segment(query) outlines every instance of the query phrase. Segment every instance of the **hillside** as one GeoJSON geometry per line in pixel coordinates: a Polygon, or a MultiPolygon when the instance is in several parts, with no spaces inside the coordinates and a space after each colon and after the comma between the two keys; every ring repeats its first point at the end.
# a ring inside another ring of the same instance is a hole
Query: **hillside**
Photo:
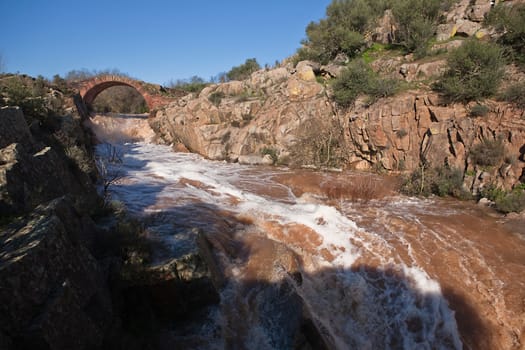
{"type": "MultiPolygon", "coordinates": [[[[309,37],[296,55],[275,68],[255,71],[248,78],[208,86],[198,93],[192,93],[156,112],[151,125],[163,141],[212,159],[254,164],[271,164],[409,173],[416,171],[406,188],[409,192],[464,196],[466,192],[492,197],[487,189],[512,190],[525,180],[524,155],[525,134],[523,48],[517,38],[523,34],[524,5],[522,1],[506,1],[491,8],[490,1],[467,1],[451,2],[446,9],[439,7],[422,17],[404,18],[401,6],[421,6],[421,2],[413,0],[398,2],[388,10],[388,2],[369,2],[370,15],[361,17],[361,23],[354,18],[361,2],[334,2],[327,10],[327,18],[306,28],[309,37]],[[426,36],[417,36],[417,24],[420,19],[435,29],[426,36]],[[339,27],[354,20],[361,24],[351,28],[339,27]],[[423,184],[416,174],[425,172],[429,175],[423,184]],[[348,45],[349,38],[357,38],[354,45],[348,45]],[[346,3],[352,3],[353,7],[344,8],[346,3]],[[341,34],[339,39],[333,33],[341,34]]],[[[502,211],[513,211],[517,208],[506,208],[502,211]]]]}

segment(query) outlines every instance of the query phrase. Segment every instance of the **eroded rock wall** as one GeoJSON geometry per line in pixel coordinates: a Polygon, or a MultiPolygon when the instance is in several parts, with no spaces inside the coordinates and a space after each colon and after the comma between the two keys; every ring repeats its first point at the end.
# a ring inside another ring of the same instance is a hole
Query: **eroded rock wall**
{"type": "Polygon", "coordinates": [[[423,163],[438,166],[446,165],[456,167],[466,173],[466,186],[475,191],[483,182],[491,181],[509,188],[518,182],[524,171],[525,112],[505,103],[490,101],[484,103],[489,109],[484,117],[472,117],[470,111],[475,104],[442,105],[438,95],[423,91],[409,91],[390,98],[382,99],[371,105],[365,103],[366,98],[357,100],[354,107],[346,111],[338,110],[329,97],[329,89],[315,80],[312,67],[306,64],[299,64],[300,69],[282,68],[254,73],[251,79],[243,82],[234,81],[209,87],[197,96],[189,95],[159,111],[150,123],[163,142],[176,144],[211,159],[237,161],[241,163],[272,163],[263,150],[273,149],[280,160],[293,155],[293,150],[305,133],[305,127],[316,128],[320,134],[326,126],[326,121],[336,119],[343,136],[344,160],[340,166],[362,170],[413,171],[423,163]],[[495,166],[482,168],[473,163],[469,156],[472,147],[480,143],[485,139],[494,140],[500,139],[504,145],[506,154],[495,166]],[[479,178],[483,173],[486,179],[480,182],[479,178]]]}
{"type": "Polygon", "coordinates": [[[473,191],[481,184],[478,180],[482,173],[487,173],[484,182],[491,181],[507,188],[512,187],[522,176],[524,170],[525,122],[525,112],[508,104],[491,101],[485,102],[488,109],[487,115],[480,117],[472,117],[470,110],[475,104],[466,105],[458,104],[444,106],[439,104],[439,97],[434,93],[406,93],[380,101],[369,107],[357,104],[357,107],[345,114],[345,126],[351,165],[358,169],[368,169],[379,166],[389,171],[412,171],[423,163],[435,166],[447,165],[462,170],[466,175],[466,185],[473,191]],[[506,152],[493,167],[481,167],[474,163],[470,155],[473,147],[479,144],[485,140],[501,140],[506,152]]]}
{"type": "Polygon", "coordinates": [[[188,150],[201,154],[210,159],[237,161],[244,163],[259,163],[266,162],[261,151],[265,148],[270,148],[282,155],[286,154],[294,142],[300,126],[308,120],[333,116],[332,104],[326,99],[326,89],[315,81],[315,76],[310,68],[310,74],[305,73],[308,69],[295,73],[284,68],[268,71],[260,71],[253,74],[250,80],[241,82],[235,81],[208,87],[197,96],[189,95],[159,111],[150,123],[157,134],[167,143],[182,143],[188,150]]]}

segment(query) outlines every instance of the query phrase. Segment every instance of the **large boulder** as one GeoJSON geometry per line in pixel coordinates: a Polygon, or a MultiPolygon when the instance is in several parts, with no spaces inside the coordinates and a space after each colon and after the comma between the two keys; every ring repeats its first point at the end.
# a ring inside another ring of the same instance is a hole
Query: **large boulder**
{"type": "Polygon", "coordinates": [[[0,149],[4,148],[13,143],[20,143],[31,144],[33,140],[28,126],[21,109],[17,107],[2,107],[0,110],[0,149]]]}
{"type": "Polygon", "coordinates": [[[296,75],[298,79],[306,81],[315,81],[316,79],[315,72],[314,74],[314,69],[319,71],[319,65],[313,62],[307,61],[302,61],[297,64],[296,69],[296,75]]]}
{"type": "Polygon", "coordinates": [[[81,235],[89,235],[89,225],[85,225],[85,218],[74,209],[70,200],[62,198],[40,206],[23,222],[14,223],[0,234],[0,314],[0,328],[6,341],[14,349],[85,349],[100,348],[113,318],[110,296],[105,281],[105,276],[94,259],[83,244],[81,235]]]}
{"type": "Polygon", "coordinates": [[[78,200],[83,202],[86,208],[92,207],[97,200],[97,196],[89,176],[78,168],[65,154],[66,150],[60,149],[58,145],[46,146],[39,142],[35,142],[22,113],[18,108],[1,108],[0,114],[0,208],[3,214],[16,214],[29,211],[41,203],[68,194],[78,194],[78,200]]]}

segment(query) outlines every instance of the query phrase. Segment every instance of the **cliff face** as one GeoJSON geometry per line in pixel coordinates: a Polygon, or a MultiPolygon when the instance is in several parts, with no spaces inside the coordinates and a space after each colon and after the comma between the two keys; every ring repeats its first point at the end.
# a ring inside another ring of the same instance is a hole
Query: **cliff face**
{"type": "Polygon", "coordinates": [[[0,349],[139,349],[159,347],[163,327],[178,320],[186,320],[209,305],[217,303],[219,298],[206,263],[201,257],[204,247],[160,265],[148,268],[146,264],[149,244],[140,240],[138,226],[121,218],[113,218],[102,228],[95,223],[91,216],[102,204],[94,186],[93,159],[87,150],[91,144],[88,135],[81,126],[81,119],[74,115],[53,116],[43,120],[29,118],[17,107],[0,108],[0,349]]]}
{"type": "Polygon", "coordinates": [[[70,115],[47,120],[42,123],[35,121],[29,127],[21,109],[10,107],[0,108],[0,226],[0,313],[0,348],[5,349],[74,349],[97,348],[101,346],[113,319],[112,303],[105,273],[88,249],[92,245],[99,230],[88,215],[95,207],[98,197],[88,172],[90,166],[85,142],[86,136],[80,128],[80,120],[70,115]]]}
{"type": "Polygon", "coordinates": [[[225,159],[245,163],[258,163],[271,161],[263,158],[262,149],[271,148],[282,156],[288,152],[303,124],[307,121],[333,115],[332,107],[325,96],[326,91],[323,86],[315,82],[315,76],[310,68],[309,75],[305,75],[300,72],[293,74],[284,67],[269,71],[260,71],[253,74],[251,79],[243,82],[235,81],[205,88],[198,97],[187,96],[159,111],[150,123],[158,135],[167,143],[180,142],[189,150],[217,160],[225,159]]]}
{"type": "MultiPolygon", "coordinates": [[[[331,101],[328,89],[316,80],[311,63],[301,61],[296,68],[282,68],[254,73],[249,81],[235,81],[208,87],[197,96],[189,95],[159,111],[149,122],[164,142],[177,144],[211,159],[237,161],[241,163],[269,163],[276,162],[309,165],[315,163],[315,150],[304,151],[312,147],[326,153],[326,148],[334,144],[332,154],[339,151],[338,166],[362,170],[383,169],[390,171],[411,171],[418,168],[422,162],[436,166],[447,165],[457,167],[466,173],[465,185],[474,191],[483,182],[494,182],[509,188],[524,175],[525,159],[525,112],[508,104],[494,101],[483,102],[489,108],[483,117],[472,117],[470,111],[474,104],[466,105],[461,104],[443,105],[436,94],[422,91],[410,91],[378,101],[371,105],[365,104],[365,98],[358,100],[352,108],[346,111],[338,110],[331,101]],[[470,156],[472,148],[484,140],[502,140],[506,153],[495,166],[481,167],[475,164],[470,156]],[[318,140],[323,133],[330,133],[330,139],[326,137],[324,151],[318,140]],[[274,153],[272,160],[268,150],[274,153]]],[[[427,69],[433,73],[437,69],[427,69]]]]}
{"type": "Polygon", "coordinates": [[[509,105],[492,101],[488,102],[489,111],[485,117],[470,117],[470,105],[457,104],[445,106],[439,105],[439,97],[433,94],[407,93],[378,102],[367,108],[358,106],[345,115],[345,123],[346,137],[351,156],[350,163],[359,169],[365,169],[377,163],[387,170],[402,170],[411,171],[417,168],[421,162],[435,166],[448,165],[461,169],[466,173],[465,183],[472,191],[479,187],[481,178],[485,182],[491,181],[508,188],[515,184],[523,174],[524,169],[525,119],[525,112],[509,105]],[[473,148],[484,140],[501,140],[506,152],[492,167],[479,167],[471,157],[473,148]]]}

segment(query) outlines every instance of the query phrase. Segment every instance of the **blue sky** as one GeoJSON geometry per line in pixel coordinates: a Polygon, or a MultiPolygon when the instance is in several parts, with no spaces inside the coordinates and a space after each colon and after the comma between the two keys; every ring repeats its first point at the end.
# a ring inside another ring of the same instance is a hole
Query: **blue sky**
{"type": "Polygon", "coordinates": [[[115,68],[136,78],[155,83],[163,84],[176,79],[184,79],[196,75],[207,79],[242,63],[248,58],[256,58],[261,65],[274,63],[293,54],[305,36],[305,29],[309,22],[318,20],[325,16],[325,9],[332,0],[281,0],[249,1],[227,0],[220,1],[134,0],[0,0],[0,53],[6,71],[51,77],[55,74],[63,75],[74,69],[102,70],[115,68]]]}

